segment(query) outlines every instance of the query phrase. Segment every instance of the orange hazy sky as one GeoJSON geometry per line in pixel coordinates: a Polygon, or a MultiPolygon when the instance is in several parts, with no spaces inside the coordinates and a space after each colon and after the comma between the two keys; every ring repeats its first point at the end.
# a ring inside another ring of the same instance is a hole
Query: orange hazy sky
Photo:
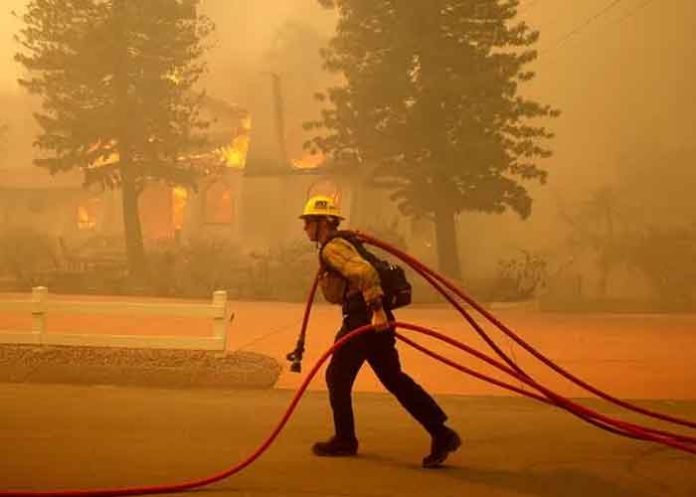
{"type": "MultiPolygon", "coordinates": [[[[654,144],[684,147],[694,142],[693,119],[696,109],[692,92],[694,85],[693,53],[696,45],[693,29],[696,25],[696,1],[683,0],[522,0],[521,15],[541,31],[540,58],[533,64],[539,75],[525,91],[542,101],[560,108],[564,114],[552,124],[557,136],[554,142],[555,156],[551,170],[578,178],[584,174],[594,175],[618,153],[654,144]]],[[[230,61],[253,66],[267,49],[274,31],[287,20],[293,19],[311,24],[329,36],[334,15],[320,8],[315,0],[203,0],[204,8],[211,13],[218,27],[221,43],[211,55],[211,93],[224,93],[234,76],[229,69],[230,61]],[[215,65],[224,58],[226,66],[215,65]]],[[[0,0],[0,92],[19,91],[15,82],[19,71],[11,57],[16,49],[11,37],[20,24],[8,13],[13,9],[22,10],[28,0],[0,0]]],[[[217,94],[220,98],[235,99],[233,94],[217,94]]]]}

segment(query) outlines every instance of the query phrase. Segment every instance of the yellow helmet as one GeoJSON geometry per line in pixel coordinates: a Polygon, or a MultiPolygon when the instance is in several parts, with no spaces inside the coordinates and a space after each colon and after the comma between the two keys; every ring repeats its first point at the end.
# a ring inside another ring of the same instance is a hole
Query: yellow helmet
{"type": "Polygon", "coordinates": [[[333,198],[323,195],[316,195],[309,198],[305,205],[303,212],[300,218],[303,219],[307,217],[318,216],[329,216],[342,220],[345,218],[340,215],[340,210],[333,198]]]}

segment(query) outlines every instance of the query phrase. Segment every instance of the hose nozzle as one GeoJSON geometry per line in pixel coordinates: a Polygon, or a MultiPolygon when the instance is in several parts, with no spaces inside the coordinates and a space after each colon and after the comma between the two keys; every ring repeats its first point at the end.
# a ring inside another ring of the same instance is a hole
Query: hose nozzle
{"type": "Polygon", "coordinates": [[[298,359],[298,361],[293,361],[290,366],[290,371],[296,373],[301,373],[301,363],[298,359]]]}
{"type": "Polygon", "coordinates": [[[296,373],[301,373],[301,364],[304,348],[303,344],[298,343],[298,345],[296,349],[286,355],[286,359],[291,362],[290,371],[296,373]]]}

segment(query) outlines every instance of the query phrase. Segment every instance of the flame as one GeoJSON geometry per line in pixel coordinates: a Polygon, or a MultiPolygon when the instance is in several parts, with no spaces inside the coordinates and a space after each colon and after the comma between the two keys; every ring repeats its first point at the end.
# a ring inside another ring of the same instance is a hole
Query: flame
{"type": "Polygon", "coordinates": [[[294,167],[302,169],[313,169],[321,166],[325,159],[324,154],[318,152],[314,154],[306,154],[302,157],[298,159],[292,159],[291,162],[294,167]]]}
{"type": "MultiPolygon", "coordinates": [[[[98,157],[98,158],[87,165],[87,169],[95,169],[103,166],[108,165],[115,163],[120,159],[120,155],[117,151],[113,151],[107,156],[98,157]]],[[[92,153],[96,151],[101,147],[109,147],[113,148],[115,145],[115,140],[110,140],[107,144],[101,140],[98,140],[85,151],[88,153],[92,153]]]]}
{"type": "Polygon", "coordinates": [[[163,79],[170,81],[176,86],[177,86],[181,83],[183,79],[181,73],[181,71],[176,69],[172,69],[163,75],[163,79]]]}
{"type": "Polygon", "coordinates": [[[251,128],[251,116],[248,115],[241,120],[241,128],[237,136],[234,137],[229,145],[225,146],[220,149],[221,155],[228,168],[242,169],[245,167],[249,146],[250,139],[249,132],[251,128]]]}
{"type": "Polygon", "coordinates": [[[172,190],[172,222],[174,230],[180,230],[184,224],[185,212],[188,199],[188,192],[186,188],[180,187],[174,187],[172,190]]]}
{"type": "Polygon", "coordinates": [[[99,209],[101,204],[99,198],[92,198],[78,204],[76,213],[77,215],[77,225],[79,230],[86,230],[95,229],[97,222],[97,212],[99,209]]]}
{"type": "Polygon", "coordinates": [[[245,167],[249,144],[249,139],[248,135],[241,135],[233,139],[232,143],[228,146],[222,147],[221,152],[227,167],[241,169],[245,167]]]}

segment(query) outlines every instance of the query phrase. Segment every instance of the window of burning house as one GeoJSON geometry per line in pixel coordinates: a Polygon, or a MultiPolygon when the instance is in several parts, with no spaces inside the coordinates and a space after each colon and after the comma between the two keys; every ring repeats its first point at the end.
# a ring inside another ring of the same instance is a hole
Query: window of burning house
{"type": "Polygon", "coordinates": [[[138,199],[139,205],[139,215],[142,228],[143,237],[147,240],[164,240],[171,239],[175,234],[173,223],[173,213],[174,201],[171,187],[163,184],[150,184],[140,194],[138,199]]]}
{"type": "Polygon", "coordinates": [[[99,214],[102,207],[102,200],[97,197],[91,197],[93,198],[84,199],[78,203],[76,210],[77,226],[79,230],[92,230],[96,228],[99,214]]]}
{"type": "Polygon", "coordinates": [[[210,186],[206,191],[204,197],[203,215],[205,224],[233,224],[235,211],[234,207],[234,197],[233,192],[230,186],[222,182],[218,182],[210,186]]]}
{"type": "Polygon", "coordinates": [[[182,187],[176,187],[172,189],[172,223],[175,230],[181,230],[185,221],[186,206],[188,199],[188,191],[182,187]]]}

